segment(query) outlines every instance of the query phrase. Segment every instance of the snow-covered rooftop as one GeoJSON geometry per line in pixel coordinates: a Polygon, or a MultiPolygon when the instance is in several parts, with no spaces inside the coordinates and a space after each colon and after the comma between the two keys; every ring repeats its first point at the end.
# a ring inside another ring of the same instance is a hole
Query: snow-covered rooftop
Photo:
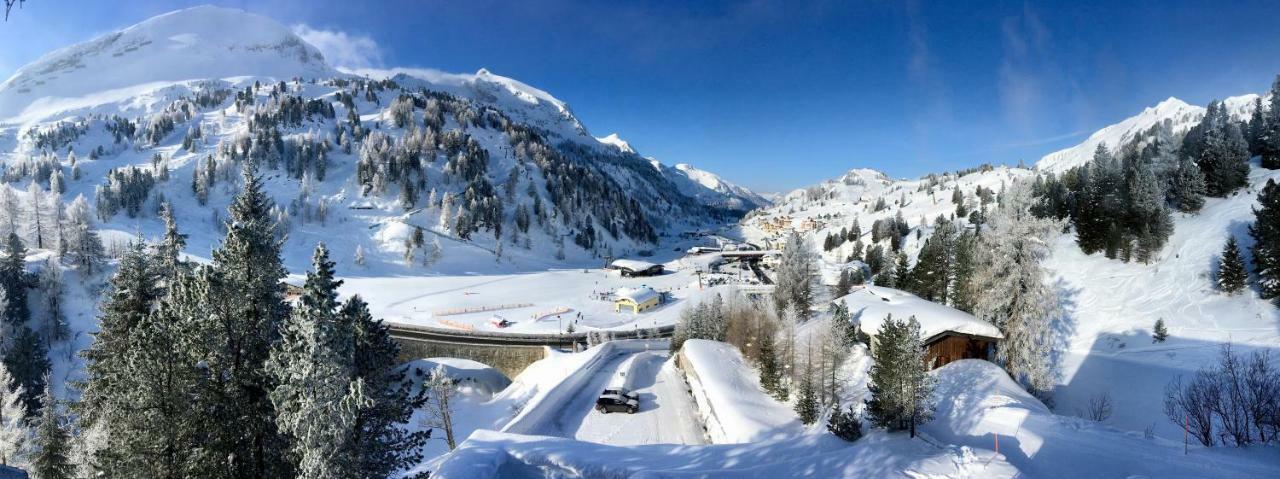
{"type": "Polygon", "coordinates": [[[873,335],[878,330],[886,317],[891,314],[896,318],[903,319],[915,316],[920,324],[922,338],[927,339],[944,332],[952,332],[994,338],[1004,338],[998,328],[965,312],[920,298],[910,293],[885,287],[867,286],[836,300],[844,302],[854,320],[859,322],[863,331],[873,335]]]}
{"type": "Polygon", "coordinates": [[[658,293],[654,290],[646,286],[632,288],[622,288],[616,291],[615,295],[617,299],[627,299],[639,304],[658,297],[658,293]]]}
{"type": "Polygon", "coordinates": [[[612,267],[622,269],[628,269],[634,271],[644,271],[657,266],[656,264],[637,260],[623,259],[616,259],[611,264],[612,267]]]}

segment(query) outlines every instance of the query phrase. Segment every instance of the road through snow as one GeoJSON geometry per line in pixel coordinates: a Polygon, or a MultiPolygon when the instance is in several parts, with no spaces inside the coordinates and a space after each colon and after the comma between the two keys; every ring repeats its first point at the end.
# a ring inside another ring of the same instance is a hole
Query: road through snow
{"type": "Polygon", "coordinates": [[[679,372],[670,360],[667,350],[622,352],[607,361],[582,389],[560,409],[560,414],[545,423],[539,433],[611,445],[673,444],[704,444],[703,433],[697,419],[692,399],[679,372]],[[617,413],[603,414],[594,409],[595,401],[606,387],[622,385],[639,394],[640,410],[634,414],[617,413]]]}

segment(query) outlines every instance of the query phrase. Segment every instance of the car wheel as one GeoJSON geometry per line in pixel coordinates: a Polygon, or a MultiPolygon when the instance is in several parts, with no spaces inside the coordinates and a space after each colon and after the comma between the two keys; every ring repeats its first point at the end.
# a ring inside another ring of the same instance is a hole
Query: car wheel
{"type": "Polygon", "coordinates": [[[598,412],[603,413],[607,413],[607,412],[605,408],[601,406],[596,406],[595,408],[598,412]]]}
{"type": "Polygon", "coordinates": [[[630,408],[628,411],[629,414],[634,414],[637,412],[638,408],[630,408]]]}

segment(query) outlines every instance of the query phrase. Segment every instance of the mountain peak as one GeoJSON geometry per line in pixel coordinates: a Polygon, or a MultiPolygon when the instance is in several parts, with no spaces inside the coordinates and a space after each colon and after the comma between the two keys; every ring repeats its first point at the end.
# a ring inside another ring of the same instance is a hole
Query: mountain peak
{"type": "Polygon", "coordinates": [[[302,40],[287,27],[269,18],[237,9],[204,5],[161,14],[121,30],[54,51],[19,69],[0,86],[0,117],[18,116],[35,108],[78,102],[95,102],[89,96],[102,92],[164,82],[248,76],[279,79],[332,76],[337,74],[325,61],[318,49],[302,40]]]}

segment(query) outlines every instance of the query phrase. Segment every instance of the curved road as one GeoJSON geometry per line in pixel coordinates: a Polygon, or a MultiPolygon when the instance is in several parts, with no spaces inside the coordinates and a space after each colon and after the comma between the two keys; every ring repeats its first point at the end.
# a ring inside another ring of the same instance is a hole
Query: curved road
{"type": "Polygon", "coordinates": [[[691,397],[679,372],[669,360],[669,352],[662,350],[619,353],[600,368],[598,373],[560,409],[560,414],[542,425],[538,433],[612,445],[668,444],[703,444],[704,440],[691,397]],[[617,413],[603,414],[594,409],[595,401],[605,388],[622,385],[638,393],[641,410],[634,414],[617,413]]]}

